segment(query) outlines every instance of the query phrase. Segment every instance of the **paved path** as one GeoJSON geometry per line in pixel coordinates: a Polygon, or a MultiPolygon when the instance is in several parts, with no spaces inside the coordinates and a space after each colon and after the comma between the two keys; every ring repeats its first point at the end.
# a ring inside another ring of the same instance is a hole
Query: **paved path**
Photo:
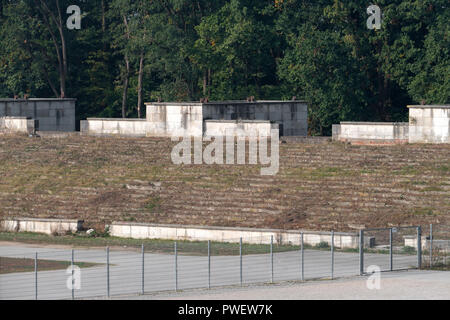
{"type": "Polygon", "coordinates": [[[174,294],[160,294],[140,296],[121,297],[121,299],[154,299],[177,300],[319,300],[413,300],[450,300],[450,272],[440,271],[428,271],[410,270],[385,273],[381,273],[380,290],[369,290],[366,284],[368,276],[354,277],[329,281],[312,281],[304,283],[296,283],[276,285],[261,285],[242,288],[226,288],[185,292],[174,294]]]}
{"type": "MultiPolygon", "coordinates": [[[[180,254],[177,261],[177,282],[175,275],[175,255],[146,253],[144,257],[144,281],[142,281],[142,254],[136,251],[110,250],[109,285],[111,295],[137,294],[141,292],[143,282],[145,293],[167,291],[174,291],[176,286],[180,289],[208,288],[208,258],[203,256],[188,256],[180,254]]],[[[75,261],[97,263],[97,266],[81,269],[81,289],[75,291],[75,298],[107,296],[107,286],[106,249],[75,249],[75,261]]],[[[71,249],[54,248],[20,244],[2,243],[0,247],[0,257],[34,258],[35,252],[38,252],[38,259],[47,260],[71,261],[71,249]]],[[[0,275],[0,299],[35,299],[35,276],[33,272],[0,275]]],[[[69,276],[64,269],[54,271],[39,271],[37,281],[39,299],[70,299],[72,292],[67,287],[66,283],[69,276]]],[[[212,256],[211,261],[211,272],[210,283],[211,287],[240,284],[240,256],[212,256]]],[[[248,284],[270,282],[272,277],[271,257],[268,253],[257,255],[244,255],[242,261],[243,269],[242,276],[243,284],[248,284]]],[[[301,257],[298,251],[274,253],[273,274],[273,281],[299,280],[301,276],[301,257]]],[[[304,254],[304,279],[331,278],[331,252],[315,250],[306,250],[304,254]]],[[[335,253],[334,277],[345,277],[359,274],[359,255],[355,253],[335,253]]],[[[389,257],[385,255],[366,254],[367,262],[366,266],[376,264],[386,270],[389,265],[389,257]]],[[[394,262],[397,267],[410,267],[416,264],[416,256],[394,255],[394,262]]]]}

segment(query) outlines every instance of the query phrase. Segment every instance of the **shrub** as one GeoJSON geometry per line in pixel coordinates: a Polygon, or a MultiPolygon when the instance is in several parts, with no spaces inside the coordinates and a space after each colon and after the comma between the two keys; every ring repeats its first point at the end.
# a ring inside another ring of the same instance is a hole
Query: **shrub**
{"type": "Polygon", "coordinates": [[[407,254],[411,254],[416,253],[416,249],[414,247],[408,246],[404,246],[406,247],[403,247],[402,251],[407,254]]]}
{"type": "Polygon", "coordinates": [[[320,249],[324,249],[329,248],[329,246],[328,242],[324,241],[322,241],[315,246],[320,249]]]}

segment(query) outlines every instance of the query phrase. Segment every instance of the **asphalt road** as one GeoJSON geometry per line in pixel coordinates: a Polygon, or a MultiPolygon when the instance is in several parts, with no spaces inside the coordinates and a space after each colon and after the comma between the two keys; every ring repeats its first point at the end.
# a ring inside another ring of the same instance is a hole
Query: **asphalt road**
{"type": "MultiPolygon", "coordinates": [[[[143,284],[145,293],[164,292],[174,292],[176,288],[180,290],[237,285],[241,284],[240,256],[212,256],[210,263],[211,272],[208,278],[208,258],[203,256],[178,255],[176,265],[174,255],[164,254],[144,253],[144,275],[142,271],[142,256],[139,251],[110,250],[109,261],[109,292],[110,296],[136,294],[141,293],[143,284]]],[[[270,254],[244,255],[242,259],[242,285],[261,283],[275,282],[297,280],[301,279],[301,254],[297,251],[273,253],[273,272],[270,254]]],[[[108,282],[107,257],[105,249],[75,249],[75,261],[97,263],[97,266],[81,269],[81,288],[74,291],[75,298],[103,297],[108,295],[108,282]]],[[[34,299],[36,292],[36,281],[34,272],[25,272],[0,275],[0,299],[34,299]]],[[[0,243],[0,257],[33,258],[37,251],[39,260],[71,261],[71,250],[67,248],[40,247],[35,245],[29,245],[9,243],[0,243]]],[[[65,269],[54,271],[39,271],[37,279],[37,299],[71,299],[73,291],[66,287],[70,274],[65,269]]],[[[304,279],[331,278],[331,252],[315,250],[304,250],[304,279]]],[[[359,253],[334,253],[334,278],[359,275],[359,253]]],[[[380,254],[366,254],[366,266],[377,265],[383,270],[389,268],[389,256],[380,254]]],[[[417,256],[401,255],[394,255],[394,268],[406,268],[417,265],[417,256]]]]}
{"type": "Polygon", "coordinates": [[[450,300],[450,272],[440,271],[409,270],[407,271],[397,271],[381,274],[379,289],[368,289],[367,284],[368,276],[359,276],[329,281],[310,281],[303,283],[285,283],[278,285],[258,285],[241,288],[221,288],[209,290],[202,290],[183,292],[175,294],[159,294],[139,296],[120,297],[120,299],[143,299],[148,300],[152,299],[177,300],[291,300],[450,300]]]}
{"type": "Polygon", "coordinates": [[[300,283],[285,283],[269,285],[252,285],[244,287],[215,288],[210,290],[201,289],[175,293],[158,293],[145,295],[114,297],[118,299],[155,300],[249,300],[450,300],[450,271],[435,271],[409,270],[407,271],[397,271],[381,274],[379,289],[368,289],[367,284],[368,276],[357,276],[335,280],[311,281],[300,283]]]}

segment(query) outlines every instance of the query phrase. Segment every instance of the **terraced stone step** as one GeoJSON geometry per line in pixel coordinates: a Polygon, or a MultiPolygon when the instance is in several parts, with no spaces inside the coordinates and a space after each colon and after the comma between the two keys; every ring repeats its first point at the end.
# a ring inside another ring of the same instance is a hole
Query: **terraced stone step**
{"type": "Polygon", "coordinates": [[[202,165],[176,166],[171,163],[170,150],[174,144],[167,139],[139,139],[76,137],[34,140],[13,137],[0,140],[0,215],[19,215],[45,217],[63,216],[69,218],[79,214],[89,223],[103,223],[114,220],[147,222],[239,226],[321,229],[341,231],[354,230],[354,225],[383,226],[389,223],[408,223],[413,224],[449,221],[450,175],[448,169],[449,145],[411,145],[386,147],[352,146],[336,143],[311,144],[291,141],[280,145],[280,170],[277,176],[259,176],[259,166],[212,166],[202,165]],[[59,176],[63,178],[51,192],[38,185],[52,185],[47,182],[59,176]],[[18,189],[18,178],[28,182],[29,187],[18,189]],[[67,171],[49,174],[54,168],[71,168],[67,171]],[[154,188],[153,182],[161,182],[161,189],[154,188]]]}

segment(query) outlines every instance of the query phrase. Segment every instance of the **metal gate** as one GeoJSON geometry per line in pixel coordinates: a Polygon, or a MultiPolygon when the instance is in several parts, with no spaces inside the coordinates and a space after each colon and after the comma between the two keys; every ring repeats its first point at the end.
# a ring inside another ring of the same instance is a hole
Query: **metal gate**
{"type": "Polygon", "coordinates": [[[413,226],[411,227],[377,228],[360,230],[360,242],[359,246],[360,260],[360,275],[367,274],[367,269],[374,266],[381,271],[389,271],[421,268],[422,257],[421,234],[421,226],[413,226]]]}

